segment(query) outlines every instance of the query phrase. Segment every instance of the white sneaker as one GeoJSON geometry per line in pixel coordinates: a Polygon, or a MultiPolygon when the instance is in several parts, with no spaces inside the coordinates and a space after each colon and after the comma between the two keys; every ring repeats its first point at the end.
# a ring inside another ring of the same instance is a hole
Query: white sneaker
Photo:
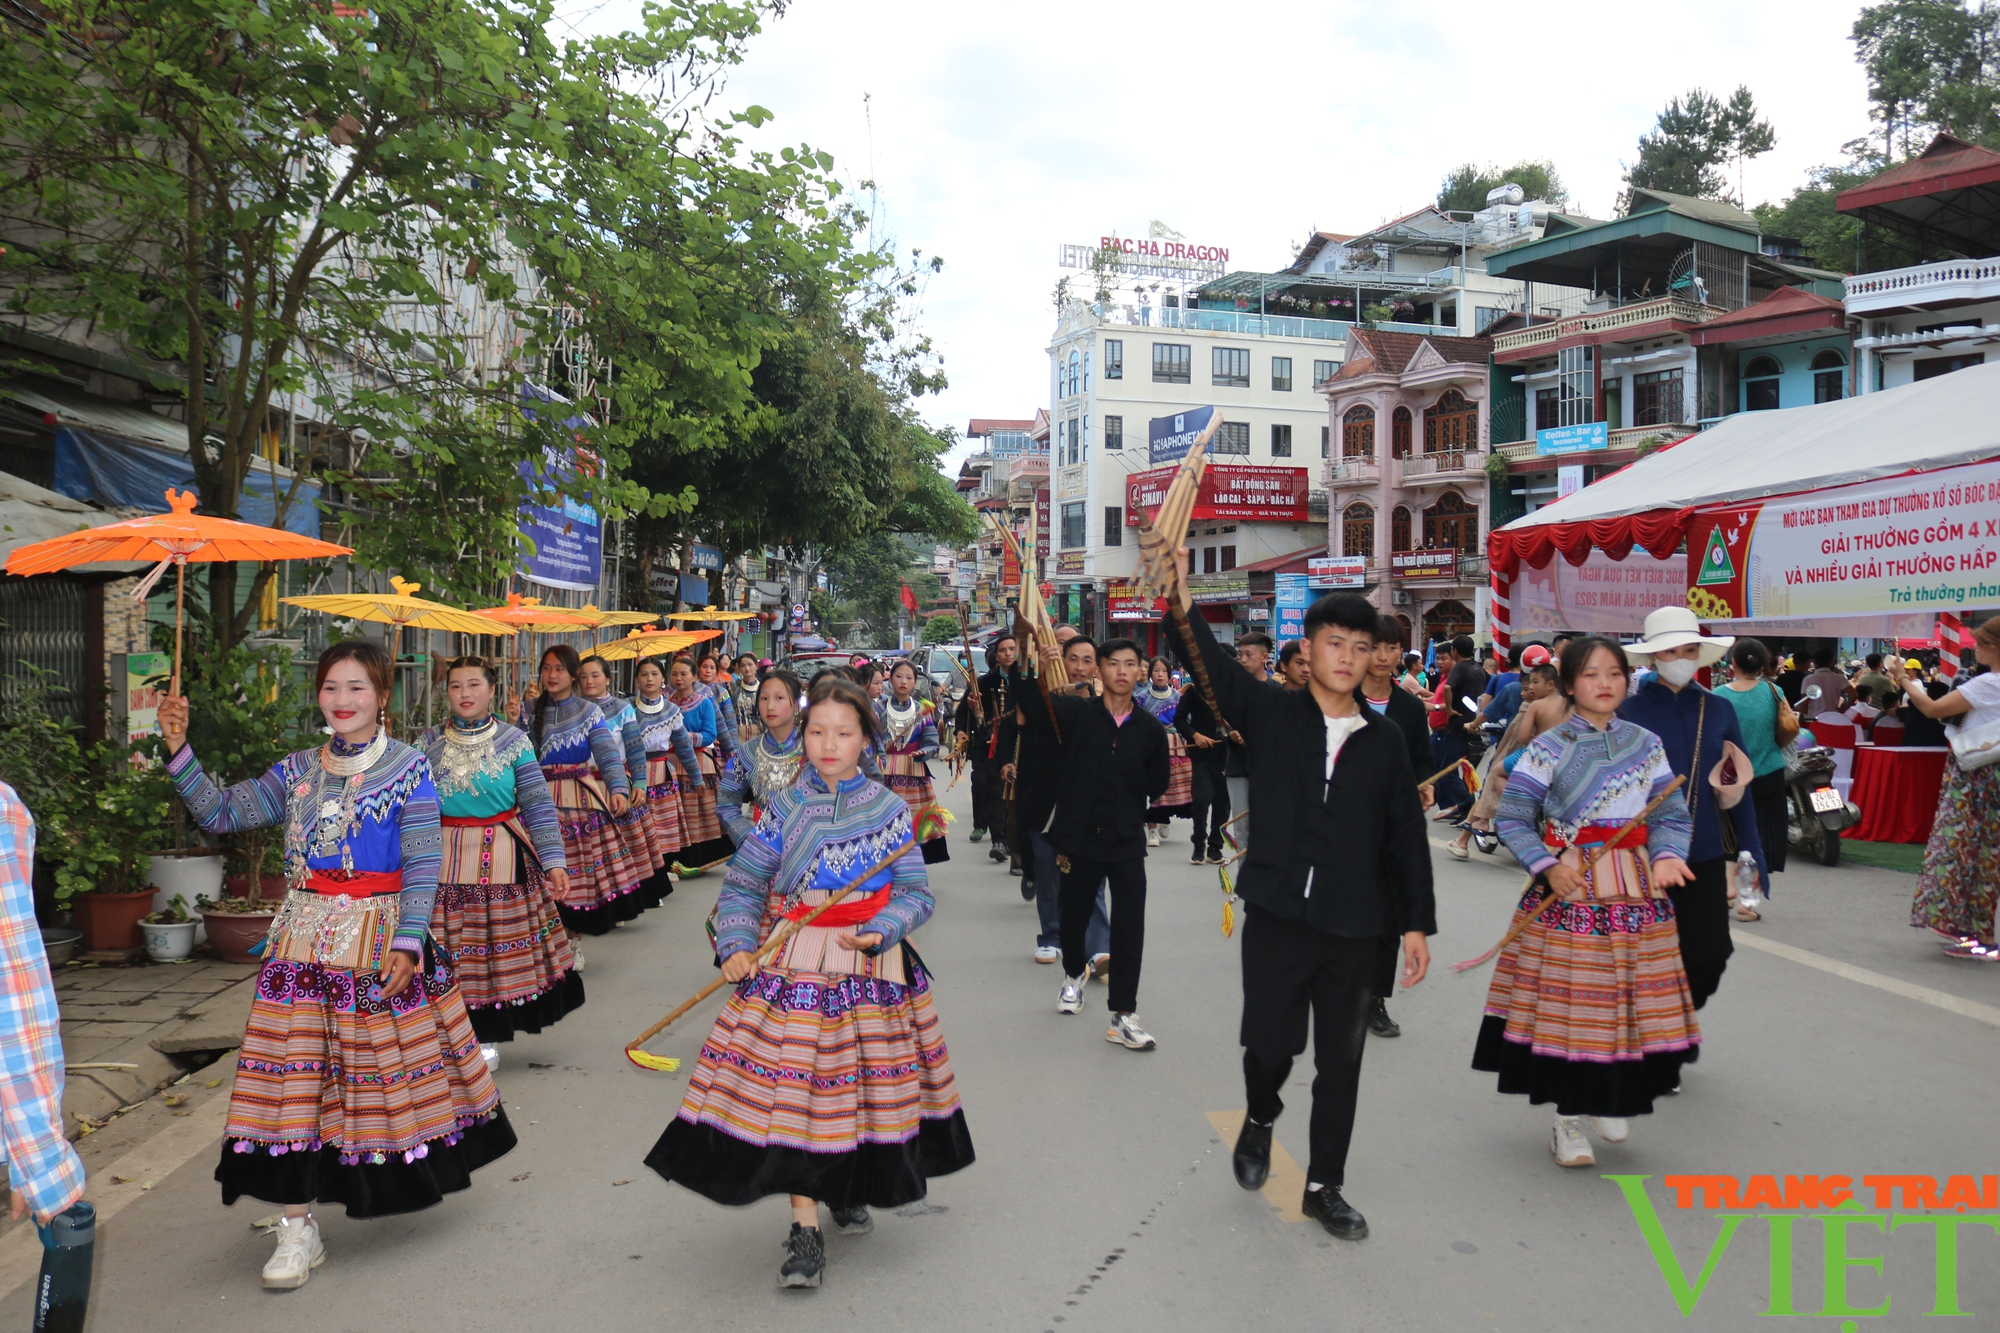
{"type": "Polygon", "coordinates": [[[1058,1012],[1065,1014],[1075,1014],[1080,1012],[1083,1006],[1084,987],[1087,981],[1087,974],[1076,977],[1067,977],[1059,993],[1058,1012]]]}
{"type": "Polygon", "coordinates": [[[1034,961],[1039,964],[1050,964],[1058,962],[1061,957],[1061,952],[1058,947],[1050,945],[1037,946],[1033,953],[1034,961]]]}
{"type": "Polygon", "coordinates": [[[486,1066],[489,1076],[496,1074],[501,1062],[501,1054],[498,1046],[491,1044],[482,1044],[480,1048],[482,1058],[486,1066]]]}
{"type": "Polygon", "coordinates": [[[1581,1117],[1556,1116],[1550,1148],[1559,1165],[1565,1167],[1586,1167],[1595,1165],[1595,1159],[1590,1144],[1581,1127],[1581,1117]]]}
{"type": "Polygon", "coordinates": [[[1135,1051],[1152,1050],[1157,1048],[1157,1041],[1139,1025],[1135,1014],[1123,1014],[1115,1016],[1112,1026],[1106,1031],[1106,1040],[1135,1051]]]}
{"type": "Polygon", "coordinates": [[[1089,961],[1087,975],[1092,979],[1108,983],[1110,957],[1109,953],[1101,953],[1092,957],[1089,961]]]}
{"type": "Polygon", "coordinates": [[[572,969],[576,974],[582,974],[585,969],[585,960],[583,952],[576,940],[572,937],[571,945],[573,958],[572,969]]]}
{"type": "Polygon", "coordinates": [[[1157,826],[1148,825],[1146,831],[1146,847],[1155,848],[1161,846],[1161,836],[1157,826]]]}
{"type": "Polygon", "coordinates": [[[262,1270],[262,1285],[268,1289],[295,1289],[305,1285],[313,1269],[325,1263],[326,1254],[316,1221],[309,1215],[303,1218],[283,1218],[276,1230],[278,1238],[275,1252],[262,1270]]]}
{"type": "Polygon", "coordinates": [[[1622,1117],[1602,1117],[1594,1116],[1587,1118],[1589,1131],[1608,1143],[1624,1143],[1629,1137],[1629,1124],[1627,1119],[1622,1117]]]}

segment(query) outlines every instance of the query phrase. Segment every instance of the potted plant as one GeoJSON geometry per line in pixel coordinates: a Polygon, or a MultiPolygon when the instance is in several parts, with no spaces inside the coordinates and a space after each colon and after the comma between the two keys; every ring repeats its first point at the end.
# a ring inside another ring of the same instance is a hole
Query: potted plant
{"type": "Polygon", "coordinates": [[[282,860],[282,830],[272,826],[234,835],[239,870],[221,879],[219,887],[230,897],[255,897],[267,901],[281,901],[288,890],[282,860]],[[254,891],[252,887],[252,870],[256,875],[254,891]]]}
{"type": "Polygon", "coordinates": [[[177,893],[165,908],[143,917],[139,924],[148,955],[155,962],[176,962],[188,958],[192,951],[197,923],[189,912],[186,899],[177,893]]]}
{"type": "Polygon", "coordinates": [[[272,905],[256,898],[225,897],[219,900],[198,899],[197,906],[210,944],[223,961],[253,965],[262,962],[260,945],[268,933],[277,912],[272,905]]]}

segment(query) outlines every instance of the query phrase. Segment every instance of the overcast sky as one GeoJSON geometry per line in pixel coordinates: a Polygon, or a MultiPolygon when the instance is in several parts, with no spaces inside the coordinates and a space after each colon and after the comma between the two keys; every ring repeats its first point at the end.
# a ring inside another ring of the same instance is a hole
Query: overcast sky
{"type": "MultiPolygon", "coordinates": [[[[789,14],[769,24],[723,94],[730,105],[760,104],[777,114],[766,133],[774,143],[809,142],[834,154],[843,180],[879,182],[878,234],[946,259],[924,298],[924,323],[942,352],[951,387],[922,405],[927,420],[962,430],[972,416],[1029,417],[1043,402],[1059,244],[1141,234],[1158,218],[1195,241],[1229,247],[1231,269],[1282,268],[1313,229],[1353,233],[1428,203],[1454,164],[1544,157],[1554,161],[1578,211],[1608,217],[1637,140],[1669,97],[1700,85],[1723,96],[1744,82],[1777,132],[1776,148],[1744,169],[1749,202],[1782,199],[1811,166],[1838,160],[1842,143],[1869,132],[1864,78],[1846,36],[1861,5],[1843,0],[1682,0],[1665,8],[1551,0],[1517,6],[1442,0],[1419,4],[1319,0],[1315,3],[1041,0],[975,5],[936,0],[793,0],[789,14]]],[[[569,0],[562,11],[585,30],[624,26],[639,12],[636,0],[569,0]]]]}

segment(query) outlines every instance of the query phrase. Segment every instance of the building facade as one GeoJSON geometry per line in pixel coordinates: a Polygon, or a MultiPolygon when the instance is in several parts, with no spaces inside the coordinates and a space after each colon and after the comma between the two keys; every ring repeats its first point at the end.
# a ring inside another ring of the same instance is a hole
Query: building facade
{"type": "Polygon", "coordinates": [[[1486,578],[1483,542],[1488,525],[1487,461],[1490,456],[1490,338],[1423,335],[1357,328],[1349,333],[1344,364],[1323,387],[1333,448],[1325,469],[1331,505],[1326,537],[1330,554],[1364,560],[1366,596],[1403,625],[1406,646],[1474,631],[1486,578]]]}

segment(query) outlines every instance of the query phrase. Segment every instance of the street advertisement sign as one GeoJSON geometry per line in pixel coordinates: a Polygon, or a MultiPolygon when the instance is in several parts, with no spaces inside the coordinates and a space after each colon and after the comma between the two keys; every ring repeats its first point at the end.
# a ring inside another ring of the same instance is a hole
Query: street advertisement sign
{"type": "Polygon", "coordinates": [[[1248,602],[1250,594],[1248,572],[1189,575],[1187,579],[1191,601],[1198,604],[1233,603],[1248,602]]]}
{"type": "Polygon", "coordinates": [[[694,569],[719,571],[723,568],[722,551],[716,547],[698,542],[692,544],[690,567],[694,569]]]}
{"type": "Polygon", "coordinates": [[[1041,486],[1036,489],[1036,534],[1035,555],[1039,571],[1051,550],[1051,492],[1049,487],[1041,486]]]}
{"type": "Polygon", "coordinates": [[[1085,552],[1081,551],[1058,552],[1055,573],[1059,576],[1080,576],[1084,574],[1085,552]]]}
{"type": "Polygon", "coordinates": [[[1544,456],[1556,456],[1608,448],[1608,424],[1604,422],[1544,428],[1536,432],[1536,454],[1544,456]]]}
{"type": "MultiPolygon", "coordinates": [[[[1308,470],[1304,468],[1212,464],[1205,469],[1190,516],[1193,521],[1218,519],[1302,523],[1308,521],[1308,470]]],[[[1127,477],[1126,526],[1137,527],[1142,514],[1150,516],[1161,504],[1176,469],[1168,466],[1134,473],[1127,477]]]]}
{"type": "Polygon", "coordinates": [[[1390,557],[1392,577],[1397,580],[1457,578],[1459,554],[1455,549],[1392,552],[1390,557]]]}
{"type": "Polygon", "coordinates": [[[1557,499],[1564,498],[1583,489],[1583,477],[1584,469],[1581,464],[1574,465],[1562,465],[1557,468],[1557,499]]]}
{"type": "Polygon", "coordinates": [[[1684,603],[1687,591],[1686,561],[1677,554],[1661,561],[1636,546],[1624,560],[1615,560],[1599,550],[1592,550],[1580,567],[1559,556],[1540,569],[1521,564],[1509,591],[1511,632],[1516,639],[1567,631],[1620,634],[1641,632],[1646,614],[1662,607],[1684,603]]]}
{"type": "Polygon", "coordinates": [[[1359,588],[1366,585],[1366,558],[1359,556],[1330,556],[1309,558],[1307,577],[1309,587],[1314,589],[1359,588]]]}
{"type": "Polygon", "coordinates": [[[122,662],[123,675],[114,675],[114,685],[121,690],[121,707],[115,710],[122,718],[125,743],[130,744],[144,737],[159,734],[158,707],[164,691],[147,682],[168,675],[173,664],[169,654],[154,652],[113,654],[114,671],[122,662]]]}
{"type": "Polygon", "coordinates": [[[1148,429],[1148,462],[1155,466],[1177,462],[1185,457],[1194,441],[1208,426],[1216,411],[1213,406],[1205,406],[1166,416],[1150,419],[1148,429]]]}
{"type": "Polygon", "coordinates": [[[2000,461],[1991,461],[1696,512],[1687,532],[1687,604],[1703,619],[1814,617],[1975,609],[2000,603],[2000,461]]]}
{"type": "Polygon", "coordinates": [[[603,553],[602,530],[596,509],[569,496],[575,472],[573,461],[547,450],[540,470],[531,461],[518,464],[519,473],[532,491],[557,491],[556,505],[548,506],[525,500],[518,510],[518,528],[524,538],[520,570],[524,578],[542,586],[574,590],[595,591],[601,578],[603,553]]]}
{"type": "Polygon", "coordinates": [[[977,580],[977,567],[974,562],[966,561],[958,561],[955,565],[954,584],[962,589],[970,589],[977,580]]]}
{"type": "Polygon", "coordinates": [[[1304,637],[1303,623],[1307,610],[1314,598],[1307,574],[1279,573],[1274,576],[1274,600],[1272,609],[1275,619],[1273,633],[1279,644],[1304,637]]]}
{"type": "Polygon", "coordinates": [[[1135,583],[1130,580],[1114,580],[1108,584],[1107,603],[1109,618],[1114,621],[1140,621],[1155,620],[1166,614],[1167,604],[1164,598],[1146,599],[1140,596],[1135,583]]]}

